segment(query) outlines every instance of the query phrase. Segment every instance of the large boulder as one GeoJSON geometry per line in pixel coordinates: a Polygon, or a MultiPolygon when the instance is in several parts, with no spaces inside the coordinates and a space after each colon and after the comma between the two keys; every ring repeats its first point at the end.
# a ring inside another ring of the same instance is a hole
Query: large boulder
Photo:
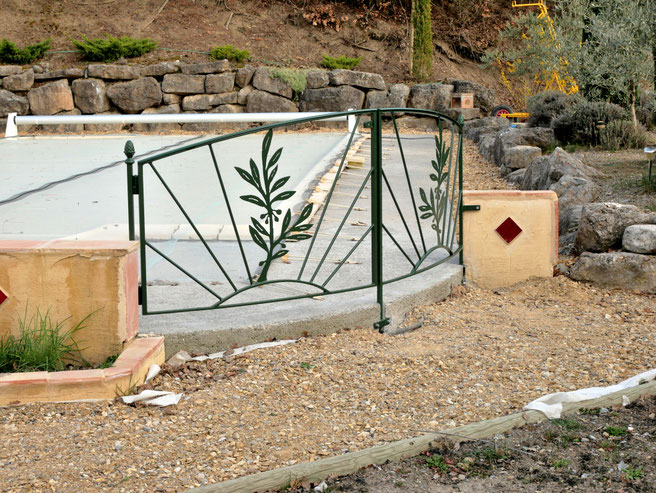
{"type": "Polygon", "coordinates": [[[494,158],[494,162],[500,166],[504,163],[505,155],[507,149],[521,145],[537,147],[544,151],[551,148],[555,145],[555,140],[553,130],[539,127],[533,128],[515,128],[511,127],[506,130],[498,133],[495,141],[494,158]]]}
{"type": "Polygon", "coordinates": [[[543,156],[533,161],[528,168],[521,185],[521,190],[547,190],[555,183],[559,181],[563,176],[568,175],[590,179],[602,175],[599,171],[582,163],[582,162],[559,147],[557,147],[550,156],[543,156]]]}
{"type": "Polygon", "coordinates": [[[404,84],[392,84],[387,91],[383,91],[373,90],[369,91],[366,97],[366,108],[402,108],[406,107],[410,91],[410,88],[404,84]]]}
{"type": "Polygon", "coordinates": [[[632,225],[627,227],[624,232],[622,240],[622,246],[624,250],[635,253],[656,255],[656,224],[641,224],[639,225],[632,225]]]}
{"type": "Polygon", "coordinates": [[[231,73],[215,74],[206,75],[205,86],[205,92],[212,94],[226,93],[233,90],[235,81],[235,73],[229,72],[231,73]]]}
{"type": "Polygon", "coordinates": [[[162,92],[159,84],[157,80],[151,77],[145,77],[133,81],[114,84],[108,88],[107,95],[114,105],[126,113],[136,113],[150,107],[157,106],[161,103],[162,97],[162,92]]]}
{"type": "Polygon", "coordinates": [[[251,113],[272,112],[296,112],[299,110],[292,101],[286,98],[269,93],[269,92],[257,90],[253,90],[247,97],[247,112],[251,113]]]}
{"type": "Polygon", "coordinates": [[[236,71],[235,82],[239,87],[245,87],[251,83],[254,74],[256,69],[250,65],[246,65],[236,71]]]}
{"type": "Polygon", "coordinates": [[[583,206],[581,205],[576,205],[564,208],[559,205],[559,253],[562,255],[571,255],[575,253],[575,242],[583,206]]]}
{"type": "Polygon", "coordinates": [[[353,87],[344,85],[346,86],[328,87],[317,89],[308,89],[304,91],[300,99],[300,109],[305,112],[316,111],[346,111],[350,109],[361,109],[365,98],[365,93],[353,87]]]}
{"type": "Polygon", "coordinates": [[[271,77],[270,74],[269,69],[265,67],[258,67],[255,72],[253,77],[252,84],[255,88],[261,91],[264,91],[291,99],[293,95],[293,91],[290,85],[280,79],[271,77]]]}
{"type": "Polygon", "coordinates": [[[450,107],[451,100],[451,96],[453,92],[453,85],[434,83],[428,83],[426,84],[416,84],[411,88],[408,103],[409,108],[427,109],[437,111],[444,111],[450,107]]]}
{"type": "MultiPolygon", "coordinates": [[[[104,123],[102,124],[85,124],[84,127],[85,130],[95,133],[106,133],[104,132],[113,133],[119,132],[127,126],[121,123],[104,123]]],[[[111,110],[100,114],[105,115],[117,115],[122,114],[115,110],[111,110]]]]}
{"type": "Polygon", "coordinates": [[[385,82],[382,76],[378,74],[341,69],[329,71],[329,76],[330,84],[336,86],[347,85],[365,89],[385,90],[386,88],[385,82]]]}
{"type": "Polygon", "coordinates": [[[498,133],[509,128],[510,124],[507,118],[488,117],[466,121],[464,125],[464,136],[473,141],[478,144],[483,136],[494,136],[498,133]]]}
{"type": "Polygon", "coordinates": [[[175,74],[176,73],[164,75],[161,88],[162,92],[182,95],[193,94],[202,94],[205,90],[205,75],[195,75],[175,74]]]}
{"type": "Polygon", "coordinates": [[[241,105],[246,105],[247,103],[247,98],[250,93],[254,90],[255,90],[253,86],[252,85],[248,85],[246,86],[241,88],[238,93],[238,98],[237,103],[241,105]]]}
{"type": "Polygon", "coordinates": [[[22,67],[18,65],[0,65],[0,77],[4,77],[12,75],[21,73],[22,71],[22,67]]]}
{"type": "Polygon", "coordinates": [[[466,80],[447,80],[448,84],[453,85],[455,93],[474,93],[474,106],[481,109],[483,112],[488,113],[494,108],[495,95],[495,91],[472,81],[466,80]]]}
{"type": "Polygon", "coordinates": [[[496,133],[491,134],[482,134],[478,143],[480,152],[483,157],[489,161],[493,162],[494,156],[494,150],[496,139],[496,133]]]}
{"type": "Polygon", "coordinates": [[[88,76],[98,78],[112,80],[132,80],[141,77],[141,68],[138,66],[106,64],[90,64],[88,67],[88,76]]]}
{"type": "Polygon", "coordinates": [[[17,113],[21,115],[28,113],[29,109],[29,103],[27,98],[15,94],[9,91],[0,88],[0,117],[5,117],[10,113],[17,113]]]}
{"type": "Polygon", "coordinates": [[[35,74],[33,69],[29,69],[17,74],[8,76],[3,79],[3,83],[4,89],[11,91],[27,91],[33,86],[35,78],[35,74]]]}
{"type": "Polygon", "coordinates": [[[643,213],[635,206],[608,202],[587,204],[583,208],[575,244],[577,251],[605,252],[612,247],[619,247],[625,230],[629,226],[637,224],[656,224],[656,213],[643,213]]]}
{"type": "Polygon", "coordinates": [[[306,88],[311,89],[316,89],[325,87],[329,85],[330,80],[329,76],[327,72],[323,70],[310,70],[306,75],[306,88]]]}
{"type": "MultiPolygon", "coordinates": [[[[84,124],[61,124],[57,125],[45,125],[42,130],[47,133],[61,134],[66,133],[77,133],[82,132],[84,128],[84,124]]],[[[56,115],[61,116],[77,116],[81,115],[80,109],[75,108],[69,111],[60,112],[56,115]]]]}
{"type": "Polygon", "coordinates": [[[518,185],[522,180],[526,170],[524,169],[518,169],[506,175],[506,179],[510,185],[518,185]]]}
{"type": "Polygon", "coordinates": [[[70,111],[74,109],[74,105],[73,96],[67,80],[62,79],[33,89],[28,92],[28,98],[31,110],[34,115],[52,115],[64,111],[70,111]]]}
{"type": "Polygon", "coordinates": [[[238,101],[238,92],[230,92],[229,93],[217,94],[205,94],[186,96],[182,102],[182,107],[184,111],[203,110],[208,110],[212,107],[224,104],[236,104],[238,101]]]}
{"type": "Polygon", "coordinates": [[[570,275],[574,280],[594,282],[607,287],[615,287],[652,293],[656,293],[656,256],[644,255],[634,253],[618,252],[597,254],[585,252],[580,257],[571,270],[570,275]]]}
{"type": "Polygon", "coordinates": [[[72,90],[76,106],[85,114],[94,114],[104,112],[110,110],[110,103],[106,93],[106,88],[104,82],[99,79],[75,79],[72,84],[72,90]]]}
{"type": "Polygon", "coordinates": [[[541,156],[542,152],[539,147],[520,145],[507,149],[504,155],[504,159],[501,165],[505,167],[510,172],[514,171],[514,170],[527,168],[533,160],[541,156]]]}
{"type": "Polygon", "coordinates": [[[180,72],[180,62],[162,62],[160,63],[152,64],[142,68],[142,75],[145,76],[160,77],[168,74],[180,72]]]}
{"type": "Polygon", "coordinates": [[[597,184],[592,181],[582,177],[569,175],[565,175],[557,182],[550,187],[551,190],[557,193],[559,204],[559,208],[561,211],[573,206],[579,206],[588,203],[594,202],[599,196],[601,192],[601,188],[597,184]]]}
{"type": "Polygon", "coordinates": [[[229,69],[230,65],[229,61],[224,59],[225,60],[185,65],[181,65],[181,72],[188,75],[221,73],[229,69]]]}
{"type": "Polygon", "coordinates": [[[35,71],[34,79],[36,81],[55,80],[64,78],[72,80],[85,77],[85,70],[81,68],[74,67],[72,68],[61,69],[38,73],[35,71]]]}

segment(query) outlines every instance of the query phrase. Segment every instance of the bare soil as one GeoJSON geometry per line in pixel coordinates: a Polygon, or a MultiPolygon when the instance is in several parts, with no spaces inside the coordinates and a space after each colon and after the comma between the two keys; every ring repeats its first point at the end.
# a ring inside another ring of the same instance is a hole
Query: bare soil
{"type": "MultiPolygon", "coordinates": [[[[494,491],[555,493],[565,491],[602,492],[647,492],[656,490],[656,396],[647,396],[640,399],[626,407],[585,409],[574,415],[524,427],[490,439],[464,443],[457,446],[445,445],[405,461],[366,468],[354,474],[327,480],[329,491],[392,493],[403,491],[444,493],[453,492],[485,493],[494,491]]],[[[306,492],[307,488],[300,487],[289,491],[306,492]]]]}
{"type": "MultiPolygon", "coordinates": [[[[381,73],[388,83],[412,80],[409,74],[409,47],[408,12],[401,2],[381,2],[377,8],[354,8],[345,3],[243,0],[91,0],[3,0],[0,21],[0,35],[22,46],[51,38],[55,53],[48,54],[40,64],[52,68],[62,68],[84,64],[76,53],[60,53],[74,50],[69,38],[116,36],[148,37],[159,42],[158,49],[137,59],[133,63],[146,63],[164,60],[207,61],[209,51],[215,46],[228,44],[251,51],[251,63],[282,65],[292,67],[319,67],[323,54],[331,56],[363,56],[358,70],[381,73]],[[321,8],[332,12],[321,17],[339,21],[315,26],[307,16],[323,12],[321,8]]],[[[476,60],[495,40],[499,29],[513,12],[503,0],[486,0],[477,2],[435,3],[433,9],[435,40],[434,81],[455,78],[474,80],[498,91],[500,103],[506,99],[504,87],[496,71],[482,69],[476,60]]]]}

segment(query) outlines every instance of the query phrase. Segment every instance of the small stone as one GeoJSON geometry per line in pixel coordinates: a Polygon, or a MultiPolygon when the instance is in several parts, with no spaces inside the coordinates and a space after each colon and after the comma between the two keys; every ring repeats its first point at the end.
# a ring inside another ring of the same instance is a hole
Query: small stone
{"type": "Polygon", "coordinates": [[[123,446],[121,442],[117,440],[117,441],[114,442],[114,450],[117,451],[121,450],[123,446]]]}

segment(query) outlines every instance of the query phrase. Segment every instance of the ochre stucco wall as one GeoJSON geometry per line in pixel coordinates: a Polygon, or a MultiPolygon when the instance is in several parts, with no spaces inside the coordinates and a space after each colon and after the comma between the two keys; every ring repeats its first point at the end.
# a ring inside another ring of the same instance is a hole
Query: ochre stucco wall
{"type": "Polygon", "coordinates": [[[0,246],[0,289],[8,297],[0,306],[0,337],[19,332],[18,319],[24,315],[27,305],[29,318],[37,307],[43,312],[49,309],[53,321],[61,321],[69,317],[64,328],[70,328],[90,313],[94,312],[76,338],[83,356],[92,363],[100,363],[109,356],[121,352],[125,343],[133,338],[138,331],[137,268],[137,242],[77,241],[1,241],[0,246]]]}
{"type": "Polygon", "coordinates": [[[463,192],[463,205],[480,205],[481,210],[464,212],[463,221],[464,242],[463,255],[466,275],[466,279],[482,287],[491,288],[506,286],[533,277],[551,277],[558,257],[558,203],[556,194],[552,191],[467,191],[463,192]],[[510,216],[523,231],[512,241],[508,244],[495,229],[510,216]]]}

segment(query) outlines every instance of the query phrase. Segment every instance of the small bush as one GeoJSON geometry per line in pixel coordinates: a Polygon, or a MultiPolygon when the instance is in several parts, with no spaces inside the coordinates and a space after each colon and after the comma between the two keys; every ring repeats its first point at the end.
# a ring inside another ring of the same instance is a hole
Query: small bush
{"type": "Polygon", "coordinates": [[[624,120],[617,120],[609,123],[601,132],[601,145],[609,150],[632,149],[645,147],[647,140],[647,134],[641,126],[636,129],[632,121],[624,120]]]}
{"type": "Polygon", "coordinates": [[[356,58],[341,56],[337,58],[324,55],[322,55],[323,60],[321,66],[328,69],[346,69],[351,70],[355,68],[360,64],[362,57],[360,56],[356,58]]]}
{"type": "Polygon", "coordinates": [[[28,46],[23,49],[20,48],[15,44],[3,38],[0,42],[0,62],[8,64],[17,64],[22,65],[29,64],[43,57],[50,48],[51,44],[50,39],[33,45],[28,46]]]}
{"type": "Polygon", "coordinates": [[[545,127],[549,128],[553,119],[558,117],[580,100],[580,98],[557,91],[547,91],[535,95],[528,99],[528,111],[530,115],[528,122],[530,127],[545,127]]]}
{"type": "Polygon", "coordinates": [[[636,108],[636,114],[639,122],[648,129],[653,129],[656,125],[656,95],[652,92],[648,92],[641,95],[639,103],[636,108]]]}
{"type": "Polygon", "coordinates": [[[213,49],[210,53],[210,57],[217,60],[221,60],[226,59],[232,62],[241,63],[247,60],[250,56],[250,52],[247,50],[243,50],[235,48],[231,45],[226,45],[224,46],[218,46],[213,49]]]}
{"type": "Polygon", "coordinates": [[[23,318],[18,320],[20,332],[18,339],[11,335],[0,340],[0,373],[9,372],[44,371],[61,371],[65,369],[65,360],[76,361],[85,366],[89,366],[81,355],[77,343],[73,340],[73,336],[84,327],[84,323],[92,314],[88,315],[71,329],[65,330],[64,325],[68,318],[61,322],[54,322],[50,315],[50,309],[43,313],[37,308],[34,314],[28,319],[27,307],[23,318]]]}
{"type": "Polygon", "coordinates": [[[82,36],[82,40],[71,39],[73,44],[84,60],[92,61],[109,62],[115,61],[121,58],[133,58],[141,56],[155,49],[158,43],[147,38],[136,39],[126,36],[119,38],[108,35],[106,39],[98,38],[92,39],[82,36]]]}
{"type": "Polygon", "coordinates": [[[275,68],[270,71],[270,75],[272,78],[276,78],[288,84],[292,89],[296,95],[300,94],[306,89],[307,81],[307,71],[285,68],[275,68]]]}
{"type": "Polygon", "coordinates": [[[598,121],[602,121],[607,125],[616,120],[623,120],[627,118],[627,112],[621,107],[612,103],[598,102],[590,102],[583,100],[573,106],[552,121],[552,128],[557,139],[562,143],[569,143],[585,145],[594,145],[598,143],[599,132],[596,127],[598,121]]]}

